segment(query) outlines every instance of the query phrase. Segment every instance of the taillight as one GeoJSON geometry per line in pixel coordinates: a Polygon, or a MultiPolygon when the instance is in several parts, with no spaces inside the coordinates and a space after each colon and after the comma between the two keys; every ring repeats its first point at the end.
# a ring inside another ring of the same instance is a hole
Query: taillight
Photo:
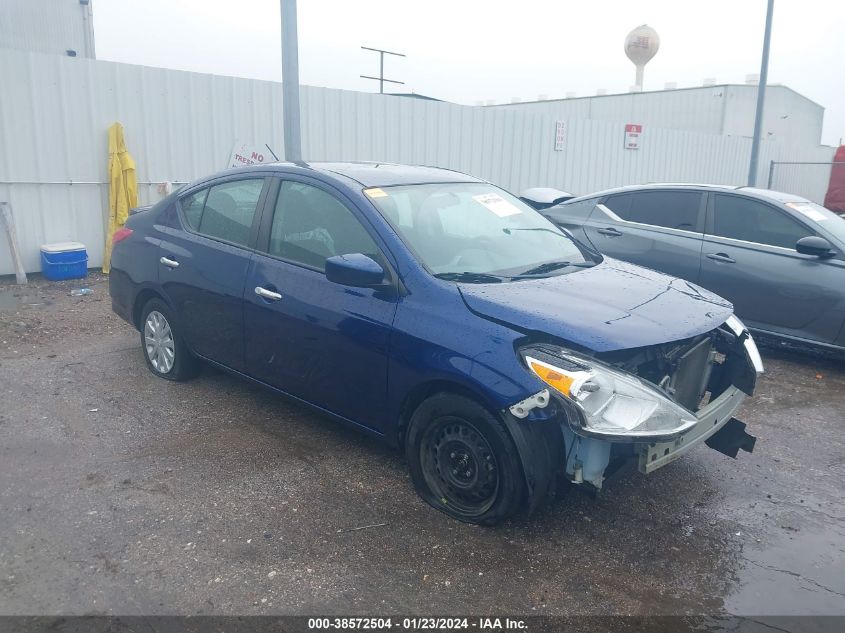
{"type": "Polygon", "coordinates": [[[132,235],[133,231],[132,229],[123,227],[115,231],[112,238],[112,244],[114,245],[132,235]]]}

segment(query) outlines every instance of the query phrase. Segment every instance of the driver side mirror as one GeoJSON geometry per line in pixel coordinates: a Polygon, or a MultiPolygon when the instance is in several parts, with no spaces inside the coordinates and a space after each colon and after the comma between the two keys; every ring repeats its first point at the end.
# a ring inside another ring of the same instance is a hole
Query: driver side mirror
{"type": "Polygon", "coordinates": [[[824,238],[817,236],[808,236],[800,239],[796,244],[795,249],[798,253],[822,258],[826,257],[830,257],[835,254],[832,246],[829,241],[824,238]]]}
{"type": "Polygon", "coordinates": [[[356,287],[370,287],[380,285],[384,280],[385,274],[383,268],[371,258],[360,253],[353,253],[327,258],[325,264],[325,272],[327,280],[338,284],[356,287]]]}

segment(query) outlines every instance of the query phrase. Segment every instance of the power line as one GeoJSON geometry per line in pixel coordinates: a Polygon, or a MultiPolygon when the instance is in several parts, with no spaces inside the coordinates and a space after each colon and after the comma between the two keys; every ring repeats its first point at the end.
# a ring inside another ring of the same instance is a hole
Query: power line
{"type": "Polygon", "coordinates": [[[404,85],[404,82],[390,79],[384,79],[384,56],[385,54],[403,57],[407,57],[403,54],[364,46],[361,46],[362,49],[380,53],[379,54],[380,58],[380,72],[378,77],[360,75],[361,78],[369,79],[379,81],[379,93],[384,95],[384,83],[386,82],[404,85]]]}

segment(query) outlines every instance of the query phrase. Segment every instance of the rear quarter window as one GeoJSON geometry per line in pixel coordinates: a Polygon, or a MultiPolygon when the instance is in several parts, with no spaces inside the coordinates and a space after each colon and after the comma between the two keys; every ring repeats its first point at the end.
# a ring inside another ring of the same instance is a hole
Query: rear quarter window
{"type": "Polygon", "coordinates": [[[208,191],[208,189],[204,189],[190,194],[180,200],[183,216],[190,229],[197,231],[199,227],[200,220],[208,191]]]}

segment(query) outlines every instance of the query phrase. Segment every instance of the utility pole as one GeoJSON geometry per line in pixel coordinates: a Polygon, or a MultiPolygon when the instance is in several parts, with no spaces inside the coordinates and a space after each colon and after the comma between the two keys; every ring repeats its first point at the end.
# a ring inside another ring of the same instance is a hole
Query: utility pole
{"type": "Polygon", "coordinates": [[[379,81],[379,93],[384,95],[384,82],[399,84],[404,84],[404,82],[384,78],[384,55],[387,54],[402,57],[406,56],[403,54],[384,50],[361,46],[362,49],[371,51],[378,52],[380,56],[380,70],[379,77],[360,75],[360,77],[379,81]]]}
{"type": "Polygon", "coordinates": [[[298,162],[302,161],[301,145],[298,51],[296,0],[280,0],[281,27],[282,69],[284,149],[285,159],[292,162],[298,162]]]}
{"type": "Polygon", "coordinates": [[[762,122],[767,81],[770,44],[773,9],[774,0],[768,0],[760,76],[758,84],[758,88],[754,129],[749,167],[748,186],[756,187],[760,144],[762,128],[762,122]]]}

